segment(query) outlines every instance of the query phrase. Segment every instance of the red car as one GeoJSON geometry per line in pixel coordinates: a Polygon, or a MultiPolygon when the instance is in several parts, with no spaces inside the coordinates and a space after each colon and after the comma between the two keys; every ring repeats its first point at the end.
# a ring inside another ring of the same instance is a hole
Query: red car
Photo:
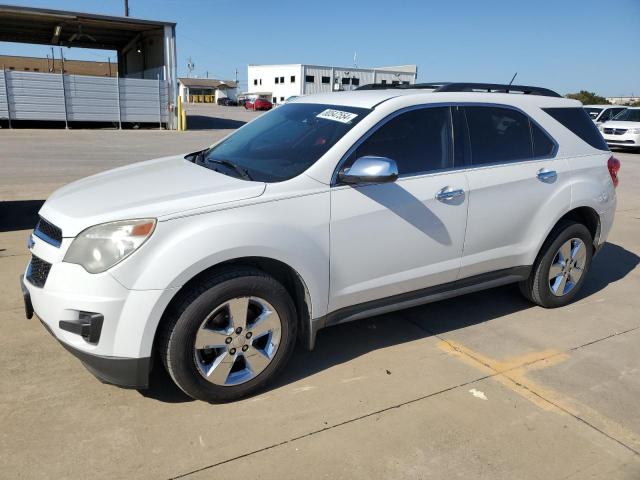
{"type": "Polygon", "coordinates": [[[248,99],[245,104],[245,109],[258,110],[269,110],[273,108],[273,104],[268,100],[261,98],[255,99],[248,99]]]}

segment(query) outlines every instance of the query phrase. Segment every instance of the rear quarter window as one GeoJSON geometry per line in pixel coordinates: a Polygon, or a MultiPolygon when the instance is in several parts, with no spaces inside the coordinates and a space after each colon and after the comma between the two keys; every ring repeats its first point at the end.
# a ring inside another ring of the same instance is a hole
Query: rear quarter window
{"type": "Polygon", "coordinates": [[[557,121],[594,148],[605,151],[609,150],[607,144],[594,123],[582,107],[571,108],[544,108],[543,110],[557,121]]]}

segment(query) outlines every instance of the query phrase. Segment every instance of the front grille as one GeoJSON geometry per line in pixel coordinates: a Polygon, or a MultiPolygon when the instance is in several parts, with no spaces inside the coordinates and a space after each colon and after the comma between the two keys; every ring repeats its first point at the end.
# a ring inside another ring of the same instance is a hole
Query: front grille
{"type": "Polygon", "coordinates": [[[626,133],[627,131],[627,129],[614,128],[604,128],[604,132],[605,134],[614,135],[622,135],[626,133]]]}
{"type": "Polygon", "coordinates": [[[33,233],[37,236],[46,242],[54,246],[59,247],[62,242],[62,232],[60,228],[52,224],[43,218],[41,216],[33,233]]]}
{"type": "Polygon", "coordinates": [[[49,273],[51,268],[51,264],[45,261],[34,255],[33,255],[27,271],[26,279],[33,285],[40,288],[44,287],[49,273]]]}

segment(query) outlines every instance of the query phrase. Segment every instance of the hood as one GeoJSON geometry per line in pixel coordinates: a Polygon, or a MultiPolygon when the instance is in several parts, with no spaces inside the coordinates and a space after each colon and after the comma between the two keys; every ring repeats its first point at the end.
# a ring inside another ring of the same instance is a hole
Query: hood
{"type": "Polygon", "coordinates": [[[602,128],[621,128],[625,129],[640,128],[640,122],[634,121],[619,121],[611,120],[613,121],[608,121],[601,124],[602,128]]]}
{"type": "Polygon", "coordinates": [[[183,156],[173,156],[155,160],[147,161],[111,170],[73,182],[54,192],[45,203],[40,211],[40,215],[61,228],[65,237],[73,237],[89,226],[111,221],[138,218],[159,217],[189,210],[261,196],[267,186],[261,182],[251,182],[218,173],[185,160],[183,156]]]}

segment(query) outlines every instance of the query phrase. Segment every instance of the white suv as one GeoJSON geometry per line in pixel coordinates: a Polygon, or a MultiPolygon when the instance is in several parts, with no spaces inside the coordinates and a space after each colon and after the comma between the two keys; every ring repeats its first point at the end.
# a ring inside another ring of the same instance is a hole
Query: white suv
{"type": "Polygon", "coordinates": [[[583,284],[593,255],[606,240],[614,219],[618,163],[580,103],[542,88],[453,83],[363,89],[356,91],[305,96],[261,116],[204,151],[130,165],[77,181],[55,192],[42,207],[38,225],[28,241],[32,256],[22,282],[28,318],[35,312],[47,329],[102,381],[128,387],[146,388],[152,364],[162,364],[184,393],[209,402],[232,400],[260,389],[284,368],[297,340],[311,350],[320,328],[517,281],[526,297],[542,307],[561,307],[574,299],[583,284]]]}

